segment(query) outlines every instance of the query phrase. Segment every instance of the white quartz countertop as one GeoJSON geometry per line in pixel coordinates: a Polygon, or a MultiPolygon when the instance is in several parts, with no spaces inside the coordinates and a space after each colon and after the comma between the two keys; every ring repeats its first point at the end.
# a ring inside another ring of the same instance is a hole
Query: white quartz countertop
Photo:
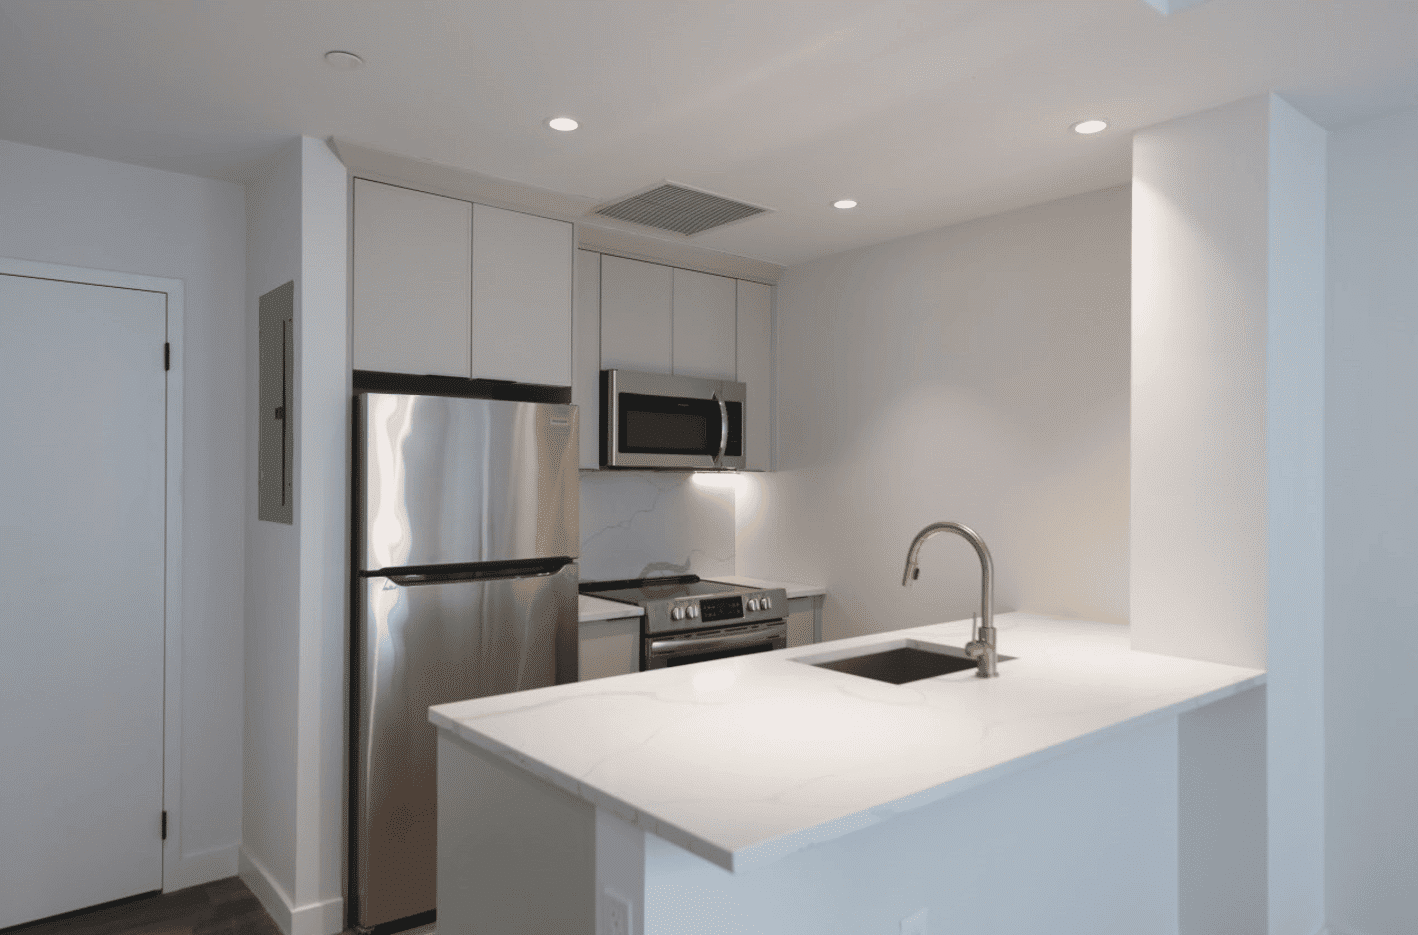
{"type": "Polygon", "coordinates": [[[578,598],[578,623],[614,619],[643,616],[644,612],[642,607],[621,602],[608,600],[582,594],[578,598]]]}
{"type": "Polygon", "coordinates": [[[786,590],[788,599],[826,595],[826,588],[821,586],[736,575],[714,575],[709,580],[724,582],[751,588],[763,589],[782,588],[786,590]]]}
{"type": "Polygon", "coordinates": [[[1261,671],[1132,651],[1127,627],[1013,613],[997,616],[1000,653],[1018,657],[1000,664],[1000,678],[980,680],[969,670],[897,686],[816,667],[797,660],[828,661],[873,645],[885,650],[914,643],[962,646],[969,636],[967,620],[435,706],[429,712],[433,724],[732,872],[759,866],[815,843],[839,837],[1066,752],[1089,740],[1207,704],[1265,682],[1261,671]]]}

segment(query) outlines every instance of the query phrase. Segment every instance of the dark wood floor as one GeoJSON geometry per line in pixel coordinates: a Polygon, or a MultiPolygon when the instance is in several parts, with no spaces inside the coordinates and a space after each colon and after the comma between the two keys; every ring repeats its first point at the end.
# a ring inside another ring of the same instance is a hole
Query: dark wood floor
{"type": "Polygon", "coordinates": [[[280,930],[248,888],[237,878],[233,877],[170,893],[140,898],[94,910],[1,930],[2,935],[281,935],[280,930]]]}

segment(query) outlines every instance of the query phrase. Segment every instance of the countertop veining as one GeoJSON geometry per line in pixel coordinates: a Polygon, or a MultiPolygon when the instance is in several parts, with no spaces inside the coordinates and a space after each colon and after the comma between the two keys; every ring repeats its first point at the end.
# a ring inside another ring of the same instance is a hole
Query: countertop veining
{"type": "Polygon", "coordinates": [[[1171,716],[1264,683],[1264,672],[1130,650],[1127,627],[1014,613],[997,616],[1001,652],[1018,658],[1001,663],[999,679],[982,680],[967,671],[896,686],[805,664],[802,659],[825,661],[870,647],[893,648],[914,641],[960,646],[968,639],[969,621],[938,624],[765,653],[435,706],[430,721],[583,799],[733,872],[760,865],[820,841],[833,839],[1060,754],[1079,743],[1156,718],[1171,716]]]}

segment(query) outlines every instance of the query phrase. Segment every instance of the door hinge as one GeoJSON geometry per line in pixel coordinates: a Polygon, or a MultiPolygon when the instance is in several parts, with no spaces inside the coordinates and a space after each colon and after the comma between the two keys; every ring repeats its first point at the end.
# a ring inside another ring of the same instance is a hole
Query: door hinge
{"type": "Polygon", "coordinates": [[[161,839],[165,841],[167,837],[168,819],[168,813],[164,810],[161,814],[161,839]]]}
{"type": "Polygon", "coordinates": [[[164,348],[164,371],[170,371],[171,367],[171,344],[165,341],[164,348]]]}

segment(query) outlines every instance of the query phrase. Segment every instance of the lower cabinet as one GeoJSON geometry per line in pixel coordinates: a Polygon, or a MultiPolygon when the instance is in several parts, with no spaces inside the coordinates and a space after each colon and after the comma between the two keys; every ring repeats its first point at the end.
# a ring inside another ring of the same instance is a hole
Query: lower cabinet
{"type": "Polygon", "coordinates": [[[588,680],[639,671],[641,617],[581,622],[579,626],[579,680],[588,680]]]}
{"type": "Polygon", "coordinates": [[[787,628],[787,648],[812,644],[814,640],[815,598],[791,598],[788,603],[789,615],[786,622],[787,628]]]}

